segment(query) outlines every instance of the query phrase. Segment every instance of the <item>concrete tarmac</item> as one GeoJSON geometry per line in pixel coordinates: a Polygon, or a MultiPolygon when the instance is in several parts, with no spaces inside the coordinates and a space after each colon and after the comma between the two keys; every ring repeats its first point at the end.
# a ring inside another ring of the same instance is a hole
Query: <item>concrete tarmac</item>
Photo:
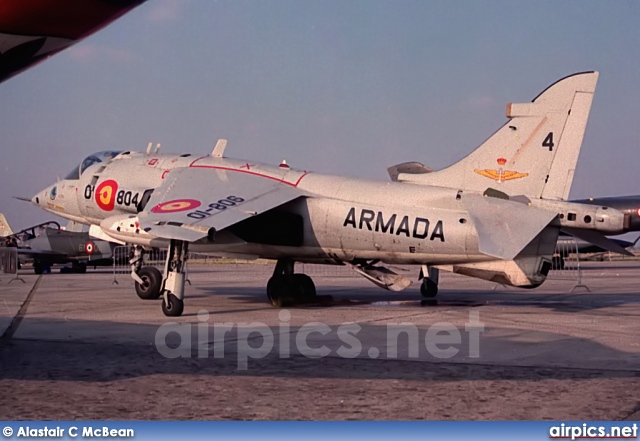
{"type": "MultiPolygon", "coordinates": [[[[25,272],[20,280],[9,284],[10,276],[0,276],[0,334],[12,330],[0,340],[0,419],[16,419],[331,419],[412,419],[638,419],[640,415],[640,295],[637,285],[640,273],[639,262],[583,263],[583,287],[576,287],[575,276],[555,274],[535,291],[510,288],[442,272],[437,300],[422,301],[417,282],[401,294],[383,291],[346,268],[305,266],[305,271],[313,277],[322,300],[316,304],[277,310],[266,302],[265,286],[273,267],[265,265],[191,265],[183,317],[169,319],[162,314],[159,300],[139,300],[128,274],[115,276],[107,270],[90,271],[86,274],[44,274],[27,307],[20,308],[38,278],[25,272]]],[[[415,280],[418,269],[406,274],[415,280]]]]}

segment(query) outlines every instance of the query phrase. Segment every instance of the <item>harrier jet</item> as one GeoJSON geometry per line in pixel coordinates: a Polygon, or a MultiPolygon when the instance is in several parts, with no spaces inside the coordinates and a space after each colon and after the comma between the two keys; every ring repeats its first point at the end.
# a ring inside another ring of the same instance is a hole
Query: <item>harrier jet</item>
{"type": "Polygon", "coordinates": [[[134,258],[131,269],[139,296],[149,298],[163,297],[162,308],[165,315],[178,316],[183,312],[185,265],[189,250],[223,256],[261,257],[278,261],[265,291],[274,307],[313,300],[317,293],[311,277],[293,271],[296,262],[348,265],[379,286],[394,291],[404,289],[412,282],[388,269],[383,264],[413,264],[421,267],[421,291],[424,296],[436,296],[440,269],[518,287],[533,288],[543,283],[552,265],[552,258],[560,229],[602,239],[625,228],[630,218],[612,208],[566,202],[577,162],[599,73],[585,72],[568,76],[548,87],[531,102],[507,104],[507,122],[466,158],[443,170],[424,174],[399,173],[395,183],[319,174],[291,168],[284,162],[276,166],[225,157],[226,140],[219,140],[211,154],[203,156],[151,152],[111,151],[90,155],[63,180],[41,191],[31,199],[35,205],[65,218],[91,225],[90,232],[95,237],[138,245],[138,258],[144,247],[168,248],[164,275],[134,258]],[[53,190],[58,196],[54,202],[48,197],[53,190]]]}
{"type": "Polygon", "coordinates": [[[0,212],[0,246],[18,247],[18,254],[21,262],[32,262],[35,274],[40,274],[49,271],[53,264],[64,264],[71,263],[71,271],[79,273],[85,273],[88,265],[97,266],[112,265],[113,250],[114,244],[101,240],[92,239],[87,232],[75,231],[61,228],[59,222],[51,221],[24,229],[16,233],[12,231],[4,215],[0,212]]]}

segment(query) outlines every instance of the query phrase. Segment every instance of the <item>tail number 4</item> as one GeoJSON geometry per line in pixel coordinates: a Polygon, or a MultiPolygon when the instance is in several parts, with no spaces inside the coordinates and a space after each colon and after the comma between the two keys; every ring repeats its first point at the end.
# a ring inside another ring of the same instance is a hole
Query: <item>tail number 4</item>
{"type": "Polygon", "coordinates": [[[549,152],[550,151],[553,151],[554,144],[553,139],[553,132],[549,132],[542,143],[543,148],[544,147],[548,147],[549,152]]]}

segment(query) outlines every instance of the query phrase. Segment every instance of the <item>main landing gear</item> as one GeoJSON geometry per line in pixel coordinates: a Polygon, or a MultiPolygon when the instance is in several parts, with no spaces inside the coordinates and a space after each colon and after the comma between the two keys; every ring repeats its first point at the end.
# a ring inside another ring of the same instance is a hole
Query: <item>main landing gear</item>
{"type": "Polygon", "coordinates": [[[273,306],[280,307],[292,306],[298,304],[311,303],[316,300],[316,289],[312,280],[308,275],[300,273],[296,274],[294,272],[295,262],[287,259],[278,259],[273,275],[269,280],[267,286],[267,295],[270,302],[273,306]]]}
{"type": "Polygon", "coordinates": [[[419,281],[421,278],[422,282],[420,287],[420,291],[423,297],[428,298],[433,298],[437,296],[438,291],[439,269],[435,268],[425,265],[424,264],[420,272],[419,281]]]}
{"type": "Polygon", "coordinates": [[[134,250],[134,254],[130,261],[136,292],[141,299],[156,299],[163,295],[162,310],[165,315],[173,317],[180,316],[184,309],[184,293],[185,273],[188,254],[188,242],[177,240],[171,240],[166,259],[164,276],[154,267],[142,267],[144,251],[142,247],[136,246],[134,250]]]}

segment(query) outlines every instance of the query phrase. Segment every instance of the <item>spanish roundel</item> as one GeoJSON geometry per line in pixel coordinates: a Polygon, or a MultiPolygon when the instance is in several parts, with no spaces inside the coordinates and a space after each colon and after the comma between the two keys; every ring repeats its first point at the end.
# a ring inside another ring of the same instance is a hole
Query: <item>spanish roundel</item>
{"type": "Polygon", "coordinates": [[[94,251],[94,246],[93,242],[87,242],[85,246],[85,250],[87,254],[92,254],[94,251]]]}
{"type": "Polygon", "coordinates": [[[95,195],[96,203],[102,210],[107,211],[112,211],[114,208],[118,186],[117,182],[113,180],[106,180],[99,185],[96,190],[95,195]]]}
{"type": "Polygon", "coordinates": [[[150,210],[153,213],[172,213],[184,211],[197,208],[201,205],[200,201],[192,199],[175,199],[177,200],[168,201],[157,205],[150,210]]]}

